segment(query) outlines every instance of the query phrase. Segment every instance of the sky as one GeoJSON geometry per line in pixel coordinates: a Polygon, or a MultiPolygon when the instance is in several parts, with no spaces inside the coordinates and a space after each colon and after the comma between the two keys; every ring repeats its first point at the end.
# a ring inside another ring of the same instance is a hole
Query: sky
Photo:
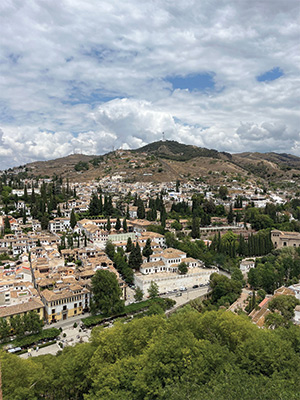
{"type": "Polygon", "coordinates": [[[0,0],[0,169],[21,165],[32,161],[58,158],[72,153],[103,154],[116,148],[131,149],[162,139],[162,131],[167,139],[233,153],[248,151],[291,153],[300,156],[300,0],[100,0],[0,0]]]}

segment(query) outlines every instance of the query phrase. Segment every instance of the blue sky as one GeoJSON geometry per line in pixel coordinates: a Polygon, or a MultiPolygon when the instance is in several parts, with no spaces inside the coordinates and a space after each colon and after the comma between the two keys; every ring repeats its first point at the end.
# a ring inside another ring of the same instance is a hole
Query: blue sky
{"type": "Polygon", "coordinates": [[[278,67],[276,67],[266,72],[265,72],[257,77],[257,80],[260,82],[268,82],[273,81],[279,78],[284,75],[283,71],[278,67]]]}
{"type": "Polygon", "coordinates": [[[215,84],[213,79],[213,75],[209,73],[201,73],[197,74],[192,74],[185,76],[180,76],[168,77],[166,80],[172,84],[172,90],[178,89],[183,90],[203,92],[209,89],[215,89],[215,84]]]}
{"type": "Polygon", "coordinates": [[[89,154],[102,154],[114,147],[135,148],[161,138],[161,132],[165,132],[167,138],[190,144],[231,152],[254,151],[273,151],[300,154],[299,78],[300,30],[299,24],[300,4],[298,0],[247,1],[207,0],[179,0],[175,2],[147,0],[103,0],[99,3],[88,0],[65,0],[50,2],[9,0],[0,3],[1,40],[0,45],[0,165],[2,169],[32,161],[61,157],[79,150],[89,154]]]}

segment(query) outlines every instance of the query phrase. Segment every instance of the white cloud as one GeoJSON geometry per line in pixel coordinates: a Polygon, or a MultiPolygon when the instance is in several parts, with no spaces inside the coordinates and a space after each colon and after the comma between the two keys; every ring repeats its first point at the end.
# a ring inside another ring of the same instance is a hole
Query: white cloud
{"type": "Polygon", "coordinates": [[[298,16],[300,7],[298,0],[246,1],[238,0],[232,3],[222,0],[159,2],[130,0],[126,2],[104,0],[100,3],[81,0],[63,0],[58,2],[22,1],[1,1],[0,10],[1,40],[0,49],[0,127],[2,131],[0,138],[0,167],[4,168],[36,159],[48,159],[68,154],[75,149],[92,154],[110,151],[114,146],[135,147],[160,138],[163,130],[168,138],[227,151],[285,151],[300,155],[299,76],[300,53],[298,16]],[[167,76],[197,74],[205,72],[214,72],[215,90],[204,92],[172,91],[171,84],[165,80],[167,76]],[[277,66],[285,73],[282,77],[272,82],[257,82],[256,77],[277,66]]]}

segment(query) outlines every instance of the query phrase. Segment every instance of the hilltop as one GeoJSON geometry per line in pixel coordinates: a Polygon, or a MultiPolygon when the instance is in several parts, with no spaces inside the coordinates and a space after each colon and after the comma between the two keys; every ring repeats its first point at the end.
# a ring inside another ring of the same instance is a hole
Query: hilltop
{"type": "Polygon", "coordinates": [[[100,156],[94,155],[75,154],[54,160],[31,163],[13,170],[16,173],[21,171],[26,173],[28,177],[35,176],[51,178],[54,174],[64,178],[68,177],[72,181],[85,181],[103,178],[105,176],[120,175],[126,182],[145,181],[163,182],[179,180],[199,179],[211,184],[231,181],[250,182],[259,180],[265,184],[277,185],[283,182],[291,183],[300,182],[300,158],[296,156],[287,154],[249,152],[237,154],[232,154],[211,149],[201,148],[196,146],[183,144],[175,141],[158,141],[134,150],[118,150],[100,156]]]}

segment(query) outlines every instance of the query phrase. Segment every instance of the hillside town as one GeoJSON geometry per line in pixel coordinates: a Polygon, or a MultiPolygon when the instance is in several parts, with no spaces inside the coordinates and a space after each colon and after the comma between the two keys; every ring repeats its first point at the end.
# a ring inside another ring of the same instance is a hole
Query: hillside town
{"type": "MultiPolygon", "coordinates": [[[[111,271],[115,276],[126,304],[133,300],[134,289],[142,291],[142,297],[146,298],[153,282],[157,286],[159,294],[164,295],[209,285],[211,275],[219,272],[219,267],[232,272],[225,263],[206,256],[205,250],[217,246],[215,242],[233,236],[237,246],[246,245],[274,226],[274,215],[277,225],[298,224],[299,210],[298,202],[294,209],[286,206],[290,201],[290,192],[279,190],[263,190],[248,182],[244,185],[234,182],[227,186],[211,187],[196,180],[155,183],[126,183],[121,176],[107,176],[103,179],[84,183],[64,182],[57,177],[53,179],[19,179],[20,170],[14,175],[3,174],[1,187],[2,205],[0,250],[1,264],[0,297],[0,312],[3,319],[33,311],[37,312],[46,325],[89,313],[92,294],[92,278],[99,269],[111,271]],[[182,251],[178,245],[173,247],[178,240],[182,242],[188,240],[190,245],[201,242],[202,249],[197,258],[191,250],[182,251]],[[114,254],[122,255],[127,268],[122,269],[114,259],[114,254]],[[139,261],[135,263],[132,255],[137,248],[139,261]],[[183,272],[179,270],[181,263],[187,269],[183,272]],[[110,245],[113,249],[113,255],[107,250],[110,245]]],[[[270,243],[274,249],[300,246],[300,233],[272,229],[270,235],[270,243]]],[[[264,254],[264,249],[241,252],[235,248],[240,257],[238,266],[244,277],[255,265],[255,257],[264,254]]],[[[293,281],[288,293],[299,298],[298,281],[293,281]]],[[[243,310],[249,301],[249,295],[243,305],[243,310]]],[[[299,321],[298,308],[295,321],[299,321]]]]}

